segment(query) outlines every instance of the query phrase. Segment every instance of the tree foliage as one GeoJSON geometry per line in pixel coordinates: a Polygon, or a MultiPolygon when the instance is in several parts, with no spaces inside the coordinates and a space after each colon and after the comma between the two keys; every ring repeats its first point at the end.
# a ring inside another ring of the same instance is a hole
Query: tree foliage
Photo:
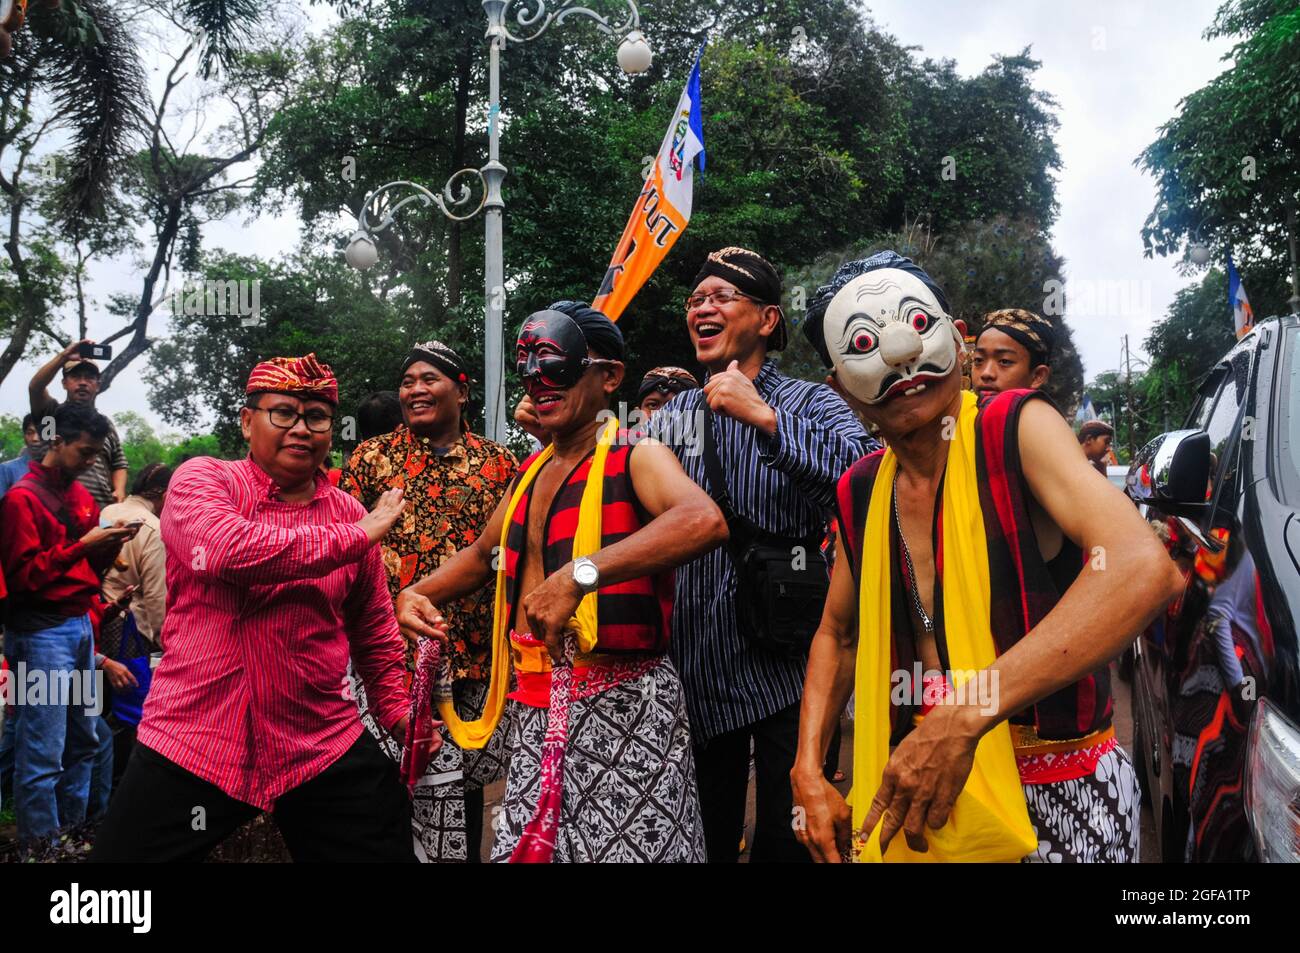
{"type": "Polygon", "coordinates": [[[1179,103],[1179,114],[1161,127],[1159,137],[1143,151],[1136,164],[1156,178],[1158,200],[1141,231],[1147,256],[1177,254],[1184,243],[1200,238],[1212,249],[1219,264],[1231,252],[1241,269],[1258,316],[1283,313],[1288,293],[1288,218],[1295,215],[1300,193],[1300,26],[1300,9],[1293,0],[1229,0],[1220,8],[1206,38],[1235,37],[1237,42],[1225,57],[1233,65],[1179,103]]]}
{"type": "MultiPolygon", "coordinates": [[[[1043,291],[1030,288],[1041,258],[1043,272],[1060,273],[1046,233],[1056,214],[1055,103],[1033,85],[1038,64],[1026,50],[997,58],[976,77],[961,77],[952,63],[928,61],[873,25],[850,0],[646,0],[638,6],[657,55],[647,76],[632,79],[619,72],[610,40],[577,17],[528,44],[510,44],[502,55],[502,161],[510,170],[504,184],[507,339],[528,313],[556,299],[593,297],[696,52],[707,35],[702,69],[707,171],[698,178],[691,226],[621,319],[631,358],[629,379],[657,363],[693,364],[680,304],[705,253],[726,244],[752,246],[785,270],[789,287],[829,250],[865,247],[920,220],[941,238],[937,255],[950,296],[977,311],[1016,304],[1042,309],[1043,291]],[[972,256],[982,263],[974,279],[958,264],[972,256]]],[[[438,192],[450,172],[483,164],[487,154],[487,50],[478,0],[334,0],[343,22],[296,54],[293,91],[271,124],[256,194],[264,209],[295,209],[306,223],[302,254],[319,262],[321,280],[355,289],[332,320],[362,325],[377,308],[408,333],[440,337],[477,367],[482,365],[482,222],[450,223],[434,209],[405,208],[394,225],[379,233],[380,263],[360,278],[343,275],[340,251],[350,232],[337,218],[340,208],[356,215],[367,192],[384,182],[408,179],[438,192]]],[[[1064,404],[1075,401],[1080,373],[1062,374],[1064,404]]],[[[173,394],[159,406],[180,408],[173,394]]]]}

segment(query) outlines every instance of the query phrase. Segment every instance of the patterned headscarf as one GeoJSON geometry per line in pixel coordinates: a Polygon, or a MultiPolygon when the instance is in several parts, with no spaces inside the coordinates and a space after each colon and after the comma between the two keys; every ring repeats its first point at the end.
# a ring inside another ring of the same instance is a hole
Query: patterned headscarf
{"type": "Polygon", "coordinates": [[[985,319],[984,330],[995,329],[1010,336],[1029,351],[1032,364],[1050,364],[1055,338],[1055,332],[1051,323],[1045,318],[1033,312],[1013,308],[995,311],[988,314],[985,319]]]}
{"type": "Polygon", "coordinates": [[[319,361],[314,352],[302,357],[275,357],[257,364],[250,373],[246,387],[246,395],[267,392],[290,394],[305,399],[310,398],[322,400],[337,406],[338,402],[338,383],[330,366],[319,361]]]}
{"type": "Polygon", "coordinates": [[[675,395],[687,390],[698,389],[700,385],[697,379],[688,371],[683,368],[674,366],[661,366],[648,371],[640,383],[637,394],[637,403],[643,401],[647,395],[656,391],[675,395]]]}
{"type": "Polygon", "coordinates": [[[426,362],[431,364],[454,382],[461,384],[468,384],[470,380],[465,362],[461,358],[453,349],[437,340],[431,340],[413,346],[402,366],[401,373],[405,374],[411,365],[418,362],[426,362]]]}

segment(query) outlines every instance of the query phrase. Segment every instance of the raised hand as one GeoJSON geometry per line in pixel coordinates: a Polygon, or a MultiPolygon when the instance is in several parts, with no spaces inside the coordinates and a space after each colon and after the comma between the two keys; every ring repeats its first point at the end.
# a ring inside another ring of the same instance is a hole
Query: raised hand
{"type": "Polygon", "coordinates": [[[405,506],[402,489],[394,488],[383,493],[370,513],[358,520],[357,525],[365,532],[372,543],[377,543],[385,536],[389,529],[403,511],[405,506]]]}
{"type": "Polygon", "coordinates": [[[738,369],[738,361],[733,360],[726,370],[713,376],[706,382],[703,391],[710,408],[714,413],[728,416],[754,427],[770,435],[776,433],[777,421],[775,412],[759,394],[752,380],[738,369]]]}

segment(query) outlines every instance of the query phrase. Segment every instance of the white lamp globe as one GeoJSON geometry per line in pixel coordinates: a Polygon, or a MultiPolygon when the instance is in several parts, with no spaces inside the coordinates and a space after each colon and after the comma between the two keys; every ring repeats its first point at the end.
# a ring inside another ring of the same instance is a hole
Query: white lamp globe
{"type": "Polygon", "coordinates": [[[1188,254],[1189,259],[1195,264],[1199,266],[1205,265],[1210,260],[1211,254],[1210,249],[1203,243],[1199,241],[1194,241],[1189,245],[1188,254]]]}
{"type": "Polygon", "coordinates": [[[620,67],[624,72],[631,75],[642,74],[650,68],[653,56],[652,51],[643,34],[639,31],[633,31],[624,38],[617,51],[617,60],[620,67]]]}
{"type": "Polygon", "coordinates": [[[349,265],[355,269],[363,271],[373,266],[378,261],[378,251],[373,241],[366,232],[358,230],[351,237],[345,251],[345,257],[349,265]]]}

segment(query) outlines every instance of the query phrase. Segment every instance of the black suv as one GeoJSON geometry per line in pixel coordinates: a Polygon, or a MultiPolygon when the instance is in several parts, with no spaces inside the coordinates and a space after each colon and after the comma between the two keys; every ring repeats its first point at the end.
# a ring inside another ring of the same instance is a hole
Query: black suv
{"type": "MultiPolygon", "coordinates": [[[[1127,475],[1126,491],[1161,532],[1188,577],[1185,593],[1136,642],[1133,678],[1134,760],[1145,798],[1150,800],[1163,861],[1182,861],[1188,839],[1189,801],[1185,771],[1175,784],[1173,701],[1198,688],[1189,684],[1188,650],[1202,626],[1217,583],[1213,572],[1202,570],[1223,560],[1226,537],[1251,556],[1258,576],[1258,599],[1272,644],[1266,687],[1254,705],[1240,781],[1245,787],[1245,811],[1257,858],[1268,861],[1300,861],[1300,650],[1296,647],[1300,608],[1300,315],[1262,321],[1238,342],[1202,383],[1184,429],[1158,436],[1137,455],[1127,475]]],[[[1213,746],[1182,753],[1182,757],[1214,758],[1213,746]]],[[[1238,769],[1220,762],[1218,775],[1238,769]]]]}

